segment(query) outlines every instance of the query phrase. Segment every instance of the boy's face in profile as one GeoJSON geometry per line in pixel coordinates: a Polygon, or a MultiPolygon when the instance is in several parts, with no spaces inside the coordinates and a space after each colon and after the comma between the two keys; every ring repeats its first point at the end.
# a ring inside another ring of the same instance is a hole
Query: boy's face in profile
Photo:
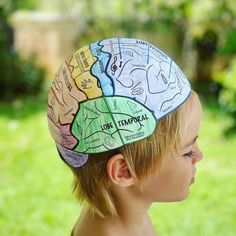
{"type": "Polygon", "coordinates": [[[188,195],[190,184],[194,183],[194,178],[196,169],[194,164],[202,159],[202,154],[196,142],[200,124],[201,112],[202,112],[200,103],[197,97],[195,97],[191,108],[192,110],[187,117],[185,117],[186,126],[181,130],[181,142],[180,144],[181,148],[179,153],[169,153],[163,157],[163,160],[160,166],[148,179],[143,186],[143,190],[150,202],[160,202],[179,201],[185,199],[188,195]]]}

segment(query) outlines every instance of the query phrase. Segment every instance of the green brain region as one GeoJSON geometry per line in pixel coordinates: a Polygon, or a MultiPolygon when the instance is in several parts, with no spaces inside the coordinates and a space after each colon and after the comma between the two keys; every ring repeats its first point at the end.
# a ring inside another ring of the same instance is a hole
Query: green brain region
{"type": "Polygon", "coordinates": [[[150,135],[155,130],[157,122],[152,112],[141,104],[132,99],[124,97],[114,96],[110,97],[102,97],[86,101],[80,104],[80,108],[72,124],[72,133],[79,141],[78,145],[75,148],[76,151],[84,153],[95,153],[107,151],[124,145],[133,142],[143,139],[150,135]]]}

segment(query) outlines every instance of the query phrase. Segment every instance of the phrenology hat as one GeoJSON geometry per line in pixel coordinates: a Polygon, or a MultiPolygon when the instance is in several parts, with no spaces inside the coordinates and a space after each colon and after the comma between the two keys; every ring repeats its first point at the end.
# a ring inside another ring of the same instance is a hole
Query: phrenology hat
{"type": "Polygon", "coordinates": [[[122,146],[127,144],[141,140],[151,135],[158,124],[158,120],[164,117],[177,108],[188,98],[191,90],[190,84],[183,73],[173,60],[157,47],[145,41],[131,38],[110,38],[83,47],[76,51],[69,60],[66,60],[57,73],[49,91],[48,106],[48,123],[50,132],[60,153],[67,163],[74,167],[79,167],[86,163],[90,153],[96,153],[105,152],[122,146]]]}

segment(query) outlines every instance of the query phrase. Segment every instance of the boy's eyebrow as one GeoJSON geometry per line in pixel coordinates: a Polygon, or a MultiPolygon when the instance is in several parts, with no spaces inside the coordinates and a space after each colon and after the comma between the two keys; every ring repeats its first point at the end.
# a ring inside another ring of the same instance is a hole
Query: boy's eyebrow
{"type": "Polygon", "coordinates": [[[197,134],[196,137],[189,143],[184,146],[183,149],[191,145],[197,140],[198,136],[197,134]]]}

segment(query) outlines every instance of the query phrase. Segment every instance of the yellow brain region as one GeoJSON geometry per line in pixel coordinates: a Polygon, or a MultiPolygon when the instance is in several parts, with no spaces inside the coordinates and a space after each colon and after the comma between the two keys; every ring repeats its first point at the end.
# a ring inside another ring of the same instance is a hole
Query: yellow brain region
{"type": "Polygon", "coordinates": [[[69,65],[73,67],[72,72],[72,77],[74,78],[75,82],[79,89],[85,93],[87,95],[88,99],[90,99],[102,96],[102,91],[100,87],[98,86],[98,82],[96,78],[91,74],[91,68],[96,61],[96,57],[93,56],[89,47],[90,46],[84,46],[73,54],[72,58],[69,65]]]}

